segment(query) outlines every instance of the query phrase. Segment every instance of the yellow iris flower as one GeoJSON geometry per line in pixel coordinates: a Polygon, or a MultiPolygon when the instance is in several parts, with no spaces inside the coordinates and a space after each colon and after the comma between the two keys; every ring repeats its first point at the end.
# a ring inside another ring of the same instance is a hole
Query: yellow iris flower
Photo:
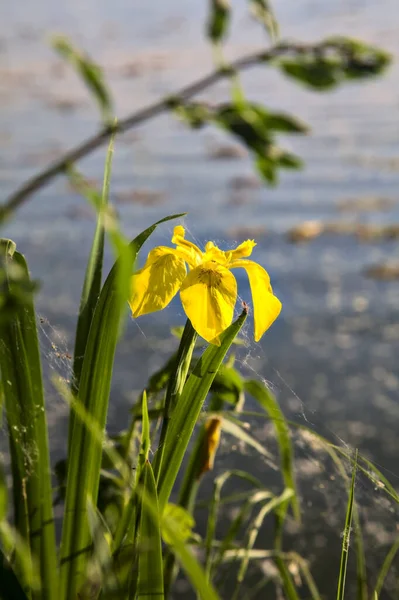
{"type": "Polygon", "coordinates": [[[219,345],[219,335],[232,323],[237,296],[237,282],[230,269],[244,268],[248,276],[252,295],[254,315],[254,337],[257,342],[280,314],[282,304],[273,293],[268,273],[258,264],[244,258],[250,256],[256,243],[252,240],[247,240],[233,250],[223,251],[211,242],[207,242],[204,253],[193,243],[185,239],[185,230],[181,225],[174,228],[172,242],[176,248],[161,246],[155,248],[149,252],[145,265],[132,276],[132,291],[129,303],[134,317],[161,310],[167,306],[179,290],[183,307],[196,332],[208,342],[219,345]],[[190,270],[187,275],[186,264],[190,270]]]}

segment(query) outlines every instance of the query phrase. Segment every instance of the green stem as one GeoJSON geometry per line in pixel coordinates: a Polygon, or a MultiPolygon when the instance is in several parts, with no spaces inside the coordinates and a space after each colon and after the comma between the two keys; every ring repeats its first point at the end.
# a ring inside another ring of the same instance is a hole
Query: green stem
{"type": "Polygon", "coordinates": [[[154,458],[153,469],[156,482],[158,483],[163,459],[166,435],[173,412],[184,387],[192,357],[193,352],[198,335],[194,329],[189,319],[187,319],[178,350],[174,371],[169,380],[165,398],[164,414],[158,448],[157,452],[154,458]]]}

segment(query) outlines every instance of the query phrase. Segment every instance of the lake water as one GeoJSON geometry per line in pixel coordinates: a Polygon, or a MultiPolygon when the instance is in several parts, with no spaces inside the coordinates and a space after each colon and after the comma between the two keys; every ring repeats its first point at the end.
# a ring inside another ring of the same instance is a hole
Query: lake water
{"type": "MultiPolygon", "coordinates": [[[[348,221],[369,224],[386,224],[399,222],[399,71],[397,60],[382,79],[345,86],[331,93],[318,94],[298,87],[271,68],[251,69],[242,77],[248,96],[273,108],[294,112],[312,127],[308,137],[282,139],[282,143],[297,152],[306,162],[301,172],[283,173],[278,188],[257,186],[249,158],[215,160],[212,154],[232,141],[213,129],[193,133],[168,114],[117,138],[111,191],[128,238],[169,213],[188,212],[184,225],[199,244],[211,239],[227,248],[253,234],[258,242],[254,258],[269,269],[274,287],[284,306],[282,315],[259,346],[251,342],[251,323],[245,330],[248,346],[240,358],[243,372],[255,375],[271,383],[287,415],[299,424],[309,425],[349,451],[357,446],[361,453],[376,461],[394,485],[398,486],[399,372],[399,282],[381,282],[366,278],[363,271],[372,264],[399,259],[398,241],[363,243],[352,236],[326,235],[304,245],[289,244],[285,235],[289,228],[305,220],[348,221]],[[394,201],[390,210],[351,214],[338,211],[339,201],[366,196],[385,197],[394,201]],[[236,177],[247,179],[246,189],[237,190],[236,177]]],[[[171,0],[156,7],[144,1],[81,2],[56,3],[40,0],[33,7],[25,1],[0,6],[0,178],[2,199],[50,161],[97,130],[98,116],[83,86],[49,49],[48,35],[64,32],[102,64],[115,99],[116,113],[122,117],[208,72],[212,67],[210,50],[203,36],[206,3],[171,0]]],[[[94,221],[85,204],[61,177],[33,197],[3,229],[2,235],[12,237],[28,259],[33,276],[42,282],[36,305],[43,322],[41,335],[46,371],[69,372],[70,366],[65,354],[71,352],[77,307],[94,221]]],[[[336,33],[364,39],[398,55],[399,4],[394,0],[352,0],[329,2],[282,0],[274,2],[283,37],[311,42],[336,33]]],[[[324,462],[312,444],[295,437],[307,534],[296,539],[295,546],[315,563],[317,578],[329,599],[335,597],[330,583],[338,569],[340,536],[344,524],[345,496],[334,479],[334,468],[324,462]]],[[[178,300],[160,314],[130,322],[117,356],[110,420],[111,430],[125,425],[128,406],[153,370],[166,358],[171,343],[170,326],[185,322],[178,300]]],[[[362,512],[371,579],[396,534],[397,509],[363,477],[356,488],[362,512]]],[[[232,33],[225,55],[232,58],[261,47],[268,40],[236,2],[232,33]]],[[[64,454],[66,408],[54,397],[51,412],[52,442],[57,457],[64,454]]],[[[78,165],[87,176],[100,182],[105,152],[103,147],[78,165]]],[[[169,243],[173,225],[167,224],[158,229],[147,245],[169,243]]],[[[215,101],[225,99],[229,86],[221,82],[201,97],[215,101]]],[[[241,298],[251,300],[244,273],[239,280],[241,298]]],[[[259,427],[258,436],[270,444],[270,429],[259,427]]],[[[219,457],[231,456],[230,441],[223,443],[219,457]]],[[[234,461],[244,468],[248,458],[237,452],[234,461]]],[[[266,466],[260,466],[258,472],[270,477],[266,466]]]]}

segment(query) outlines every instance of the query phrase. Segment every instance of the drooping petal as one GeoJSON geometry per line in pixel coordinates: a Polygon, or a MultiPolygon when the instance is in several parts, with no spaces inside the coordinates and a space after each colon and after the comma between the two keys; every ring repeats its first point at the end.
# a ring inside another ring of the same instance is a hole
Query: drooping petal
{"type": "Polygon", "coordinates": [[[226,268],[210,261],[202,264],[189,272],[181,287],[181,298],[184,309],[194,328],[206,341],[219,345],[219,336],[232,322],[237,295],[237,286],[235,278],[226,268]]]}
{"type": "Polygon", "coordinates": [[[143,268],[139,270],[133,275],[131,283],[131,296],[129,303],[134,317],[161,310],[167,306],[179,289],[183,280],[186,276],[186,268],[184,260],[176,254],[175,250],[164,246],[160,246],[153,249],[149,254],[146,262],[143,268]]]}
{"type": "Polygon", "coordinates": [[[173,232],[172,243],[176,245],[178,254],[189,264],[190,268],[196,267],[203,259],[203,254],[201,250],[193,243],[185,239],[185,229],[181,226],[176,226],[173,232]]]}
{"type": "Polygon", "coordinates": [[[237,260],[230,264],[230,268],[236,268],[241,267],[246,270],[249,280],[251,291],[253,304],[254,318],[254,337],[256,342],[258,342],[267,329],[271,326],[281,312],[282,305],[279,299],[273,293],[270,283],[270,278],[265,269],[255,262],[247,260],[237,260]]]}
{"type": "Polygon", "coordinates": [[[249,257],[252,253],[253,248],[256,246],[256,241],[248,239],[240,244],[237,248],[228,252],[229,259],[232,261],[246,257],[249,257]]]}

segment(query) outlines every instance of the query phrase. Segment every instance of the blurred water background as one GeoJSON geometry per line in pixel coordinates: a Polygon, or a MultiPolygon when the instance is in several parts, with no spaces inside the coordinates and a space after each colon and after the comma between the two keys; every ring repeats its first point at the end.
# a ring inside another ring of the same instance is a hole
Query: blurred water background
{"type": "MultiPolygon", "coordinates": [[[[283,174],[275,190],[260,184],[245,153],[226,159],[232,140],[213,130],[192,132],[170,115],[162,116],[117,139],[113,170],[112,195],[129,239],[166,214],[187,211],[186,228],[198,243],[214,240],[225,248],[251,236],[259,242],[253,257],[270,271],[274,288],[284,305],[283,314],[258,346],[251,341],[251,323],[245,334],[249,344],[240,357],[242,369],[270,382],[288,416],[301,424],[308,424],[348,450],[355,448],[378,463],[394,484],[398,485],[399,381],[399,281],[386,282],[367,278],[363,272],[371,265],[399,259],[399,240],[363,242],[354,236],[330,233],[303,245],[288,242],[287,230],[306,220],[377,225],[399,223],[399,120],[398,51],[399,5],[396,0],[338,0],[334,2],[274,0],[283,38],[313,42],[331,34],[346,34],[376,44],[393,53],[395,62],[383,78],[346,85],[330,93],[316,93],[300,88],[272,69],[255,68],[242,77],[248,97],[297,115],[312,127],[309,136],[280,140],[305,160],[305,170],[283,174]],[[343,201],[368,197],[387,198],[385,209],[341,211],[343,201]]],[[[32,5],[25,2],[3,3],[0,8],[0,179],[2,199],[7,197],[21,182],[97,129],[99,117],[84,87],[48,47],[49,34],[64,33],[102,65],[121,117],[197,78],[212,68],[211,51],[204,38],[206,2],[174,0],[163,3],[114,1],[54,2],[38,0],[32,5]]],[[[2,236],[12,237],[28,260],[33,276],[42,283],[37,301],[47,376],[54,369],[68,376],[77,308],[94,222],[90,209],[62,177],[34,196],[2,230],[2,236]]],[[[345,495],[334,493],[333,472],[304,440],[296,439],[308,533],[314,537],[296,541],[297,547],[318,563],[318,579],[327,581],[338,560],[339,535],[344,523],[345,495]],[[333,563],[324,559],[330,551],[333,563]]],[[[174,343],[169,328],[185,321],[178,299],[167,310],[134,323],[130,320],[116,362],[110,425],[112,431],[126,425],[128,407],[152,371],[159,367],[174,343]]],[[[364,479],[357,487],[364,506],[373,505],[373,516],[365,512],[366,547],[378,564],[377,548],[385,548],[396,532],[395,508],[364,479]]],[[[245,3],[233,2],[235,16],[226,54],[230,59],[262,47],[267,42],[262,31],[245,12],[245,3]]],[[[54,398],[51,420],[52,442],[58,457],[64,454],[66,408],[54,398]]],[[[80,170],[100,183],[105,153],[104,147],[79,164],[80,170]]],[[[214,101],[226,99],[229,87],[225,81],[201,96],[214,101]]],[[[150,244],[169,244],[172,225],[166,224],[151,237],[150,244]]],[[[245,273],[239,275],[240,296],[250,301],[245,273]]],[[[269,444],[271,428],[259,426],[259,436],[269,444]]],[[[230,444],[224,443],[220,456],[232,456],[230,444]]],[[[236,452],[237,465],[246,458],[236,452]]],[[[258,466],[267,478],[267,466],[258,466]]]]}

